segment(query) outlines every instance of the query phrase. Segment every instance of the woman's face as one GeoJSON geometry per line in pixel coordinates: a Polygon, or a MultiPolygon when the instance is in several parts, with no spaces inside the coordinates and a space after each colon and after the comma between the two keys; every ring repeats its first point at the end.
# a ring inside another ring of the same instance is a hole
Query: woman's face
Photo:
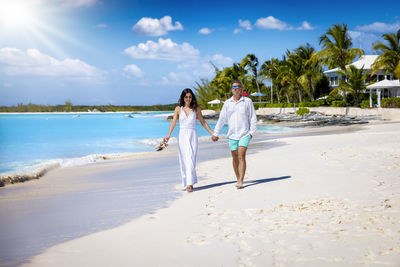
{"type": "Polygon", "coordinates": [[[190,105],[192,101],[192,95],[191,93],[187,93],[184,98],[184,101],[186,106],[190,106],[190,105]]]}

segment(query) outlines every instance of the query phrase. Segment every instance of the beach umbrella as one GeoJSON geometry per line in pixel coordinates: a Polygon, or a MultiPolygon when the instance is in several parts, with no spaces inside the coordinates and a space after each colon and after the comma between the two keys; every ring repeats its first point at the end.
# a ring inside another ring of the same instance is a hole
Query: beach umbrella
{"type": "Polygon", "coordinates": [[[216,99],[211,101],[210,101],[207,103],[212,105],[215,104],[219,104],[224,102],[218,99],[216,99]]]}
{"type": "Polygon", "coordinates": [[[208,104],[212,104],[210,105],[213,106],[213,104],[217,104],[219,109],[219,104],[222,103],[223,103],[223,101],[218,99],[214,99],[216,100],[209,101],[208,104]]]}
{"type": "Polygon", "coordinates": [[[245,96],[250,96],[252,94],[246,93],[248,92],[244,92],[240,95],[245,96]]]}
{"type": "Polygon", "coordinates": [[[256,93],[252,93],[251,96],[258,96],[259,98],[259,102],[261,102],[261,98],[262,96],[266,96],[266,95],[260,92],[254,92],[256,93]]]}
{"type": "Polygon", "coordinates": [[[265,94],[258,92],[256,93],[252,93],[251,96],[267,96],[265,94]]]}

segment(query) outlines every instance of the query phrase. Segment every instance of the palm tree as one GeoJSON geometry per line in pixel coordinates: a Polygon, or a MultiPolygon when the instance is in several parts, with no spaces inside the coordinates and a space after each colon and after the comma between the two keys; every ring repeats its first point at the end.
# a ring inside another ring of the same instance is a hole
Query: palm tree
{"type": "Polygon", "coordinates": [[[400,76],[400,61],[397,65],[397,66],[393,73],[395,78],[399,78],[400,76]]]}
{"type": "Polygon", "coordinates": [[[196,85],[194,87],[195,92],[198,103],[199,104],[201,108],[206,108],[208,102],[216,98],[218,98],[218,94],[216,88],[212,86],[208,79],[200,79],[200,83],[196,81],[196,85]]]}
{"type": "Polygon", "coordinates": [[[258,93],[260,93],[260,87],[258,81],[259,72],[258,69],[259,62],[257,57],[253,54],[249,54],[241,61],[240,66],[248,71],[252,72],[251,73],[251,77],[250,75],[253,84],[255,84],[257,89],[258,93]]]}
{"type": "Polygon", "coordinates": [[[298,55],[287,50],[286,54],[287,58],[286,62],[288,68],[286,74],[286,79],[289,83],[293,89],[297,90],[297,99],[298,103],[303,101],[302,94],[302,89],[303,87],[301,83],[301,79],[300,79],[303,74],[303,61],[298,55]]]}
{"type": "Polygon", "coordinates": [[[319,56],[324,64],[331,68],[339,67],[341,70],[346,71],[346,65],[351,63],[356,57],[364,54],[363,49],[351,48],[352,44],[351,39],[348,33],[347,26],[346,24],[339,24],[331,26],[325,34],[321,36],[319,44],[324,48],[319,52],[319,56]]]}
{"type": "Polygon", "coordinates": [[[365,80],[367,78],[368,74],[366,71],[364,74],[364,70],[363,68],[359,69],[352,65],[351,65],[347,67],[347,72],[339,69],[338,74],[343,77],[347,77],[347,81],[343,79],[341,80],[340,81],[339,86],[330,92],[330,94],[334,94],[339,92],[340,91],[348,92],[354,96],[356,103],[357,107],[359,104],[360,100],[360,96],[365,89],[366,91],[366,87],[365,80]]]}
{"type": "Polygon", "coordinates": [[[236,79],[240,80],[244,85],[245,79],[245,74],[248,72],[242,67],[237,63],[233,63],[232,67],[226,67],[222,70],[216,73],[216,74],[215,78],[211,81],[211,85],[216,88],[219,88],[217,89],[219,93],[219,94],[227,99],[231,92],[231,83],[236,79]]]}
{"type": "Polygon", "coordinates": [[[273,103],[273,90],[275,86],[278,102],[280,102],[278,89],[279,81],[278,77],[280,73],[281,64],[279,60],[280,59],[272,58],[272,59],[264,62],[261,67],[260,74],[262,75],[262,79],[263,81],[266,77],[267,78],[271,80],[271,103],[273,103]]]}
{"type": "Polygon", "coordinates": [[[216,74],[215,76],[210,83],[211,86],[215,88],[216,88],[216,93],[217,93],[219,97],[227,99],[227,93],[229,89],[229,82],[227,78],[224,74],[223,70],[220,71],[216,72],[216,74]]]}
{"type": "Polygon", "coordinates": [[[308,87],[310,93],[311,101],[314,101],[314,96],[315,88],[314,90],[313,80],[317,78],[321,73],[320,61],[317,58],[315,50],[308,42],[305,46],[303,45],[294,50],[303,62],[303,74],[300,78],[300,82],[305,85],[307,85],[303,87],[308,87]]]}
{"type": "Polygon", "coordinates": [[[373,49],[377,51],[383,53],[378,56],[373,65],[373,70],[371,76],[375,74],[378,70],[383,68],[386,72],[393,73],[396,79],[400,79],[400,28],[396,34],[392,33],[388,34],[383,34],[382,37],[388,42],[388,46],[381,42],[379,42],[373,45],[373,49]]]}

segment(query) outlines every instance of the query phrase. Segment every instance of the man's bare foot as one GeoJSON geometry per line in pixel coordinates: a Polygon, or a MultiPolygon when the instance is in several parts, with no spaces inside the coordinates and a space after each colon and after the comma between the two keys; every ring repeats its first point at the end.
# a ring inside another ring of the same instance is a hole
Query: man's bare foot
{"type": "Polygon", "coordinates": [[[236,186],[237,189],[242,189],[243,187],[243,182],[239,181],[238,181],[235,186],[236,186]]]}

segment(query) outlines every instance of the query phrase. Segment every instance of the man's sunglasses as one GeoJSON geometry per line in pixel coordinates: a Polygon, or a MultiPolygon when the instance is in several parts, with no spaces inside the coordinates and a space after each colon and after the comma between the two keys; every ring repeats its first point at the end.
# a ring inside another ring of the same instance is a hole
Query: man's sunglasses
{"type": "Polygon", "coordinates": [[[239,89],[241,87],[239,86],[233,86],[230,88],[235,89],[239,89]]]}

